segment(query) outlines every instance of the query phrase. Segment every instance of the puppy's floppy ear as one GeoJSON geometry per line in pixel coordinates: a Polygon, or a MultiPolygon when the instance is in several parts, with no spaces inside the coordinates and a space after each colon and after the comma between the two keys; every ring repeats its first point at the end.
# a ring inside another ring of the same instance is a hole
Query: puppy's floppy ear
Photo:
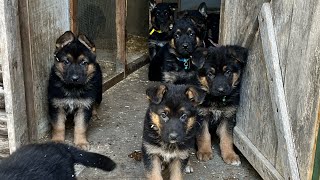
{"type": "Polygon", "coordinates": [[[195,86],[189,86],[186,91],[185,93],[189,100],[195,104],[196,105],[202,104],[205,98],[206,94],[207,93],[203,90],[195,86]]]}
{"type": "Polygon", "coordinates": [[[208,14],[207,13],[207,7],[205,2],[203,2],[199,5],[198,10],[203,16],[207,18],[208,14]]]}
{"type": "Polygon", "coordinates": [[[205,62],[205,61],[207,58],[209,51],[208,53],[208,49],[202,47],[198,47],[194,52],[192,55],[192,64],[194,64],[198,69],[202,68],[205,62]]]}
{"type": "Polygon", "coordinates": [[[146,91],[147,96],[150,101],[151,102],[157,104],[158,104],[162,101],[163,97],[167,90],[167,87],[165,85],[161,84],[162,85],[152,86],[154,87],[149,87],[146,91]]]}
{"type": "Polygon", "coordinates": [[[229,45],[231,46],[226,46],[227,51],[227,55],[233,58],[238,61],[241,65],[245,65],[247,60],[248,52],[249,51],[245,48],[240,46],[234,45],[229,45]]]}
{"type": "Polygon", "coordinates": [[[155,0],[150,0],[149,3],[149,10],[152,11],[156,6],[157,5],[155,0]]]}
{"type": "Polygon", "coordinates": [[[83,34],[79,34],[78,39],[81,43],[87,47],[88,49],[94,53],[95,53],[96,49],[94,43],[90,40],[83,34]]]}
{"type": "Polygon", "coordinates": [[[56,41],[56,52],[58,51],[68,44],[72,42],[75,38],[74,34],[70,31],[66,31],[64,34],[59,37],[56,41]]]}

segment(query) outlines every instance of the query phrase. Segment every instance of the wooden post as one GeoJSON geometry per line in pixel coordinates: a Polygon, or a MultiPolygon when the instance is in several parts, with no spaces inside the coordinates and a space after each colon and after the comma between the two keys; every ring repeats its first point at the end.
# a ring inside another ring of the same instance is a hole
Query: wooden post
{"type": "Polygon", "coordinates": [[[279,60],[277,47],[272,18],[271,8],[269,3],[264,3],[258,16],[261,36],[264,58],[266,63],[267,69],[267,74],[269,82],[269,88],[272,104],[274,114],[274,118],[277,131],[278,143],[278,148],[280,149],[281,153],[284,171],[284,178],[287,179],[298,180],[300,179],[294,142],[290,120],[288,113],[284,90],[282,77],[279,60]]]}
{"type": "Polygon", "coordinates": [[[74,34],[78,34],[78,23],[77,19],[78,13],[77,8],[78,10],[78,0],[70,0],[70,28],[71,30],[74,34]]]}
{"type": "Polygon", "coordinates": [[[25,91],[24,84],[23,71],[22,54],[20,33],[18,11],[18,0],[11,0],[9,1],[0,1],[0,55],[2,63],[3,76],[3,80],[5,99],[5,107],[6,111],[8,132],[9,144],[10,151],[11,153],[16,150],[20,146],[28,142],[27,116],[26,114],[25,91]]]}
{"type": "Polygon", "coordinates": [[[116,0],[116,28],[117,40],[116,38],[117,44],[117,53],[116,57],[117,63],[117,70],[118,72],[124,70],[122,69],[126,70],[126,26],[126,17],[127,11],[126,4],[126,0],[116,0]]]}

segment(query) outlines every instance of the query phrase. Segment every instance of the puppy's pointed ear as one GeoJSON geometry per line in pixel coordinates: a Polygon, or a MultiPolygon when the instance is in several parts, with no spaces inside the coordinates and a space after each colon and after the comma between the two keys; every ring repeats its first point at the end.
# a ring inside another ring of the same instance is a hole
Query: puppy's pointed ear
{"type": "Polygon", "coordinates": [[[198,10],[203,16],[207,18],[208,14],[207,13],[207,7],[205,2],[203,2],[199,5],[198,10]]]}
{"type": "Polygon", "coordinates": [[[154,87],[149,87],[146,91],[147,97],[150,101],[151,102],[156,104],[160,104],[163,98],[163,97],[167,90],[167,87],[166,86],[162,84],[163,85],[152,86],[154,87]]]}
{"type": "Polygon", "coordinates": [[[56,41],[56,52],[58,51],[68,44],[72,42],[75,38],[74,34],[70,31],[66,31],[64,34],[59,37],[56,41]]]}
{"type": "Polygon", "coordinates": [[[195,86],[191,86],[187,88],[186,93],[185,93],[189,100],[195,104],[196,105],[202,104],[205,98],[206,94],[207,93],[203,90],[195,86]]]}
{"type": "Polygon", "coordinates": [[[149,3],[149,10],[152,11],[153,11],[156,6],[157,5],[155,0],[150,0],[149,3]]]}
{"type": "Polygon", "coordinates": [[[94,53],[95,53],[96,49],[94,43],[88,38],[83,34],[79,34],[78,39],[81,43],[87,47],[88,49],[94,53]]]}
{"type": "Polygon", "coordinates": [[[231,46],[226,46],[227,50],[227,55],[233,58],[242,65],[245,65],[247,61],[248,51],[246,48],[240,46],[234,45],[229,45],[231,46]]]}
{"type": "Polygon", "coordinates": [[[191,59],[192,64],[193,64],[199,69],[201,69],[203,66],[208,56],[208,49],[200,47],[195,50],[195,51],[192,55],[192,61],[191,59]]]}

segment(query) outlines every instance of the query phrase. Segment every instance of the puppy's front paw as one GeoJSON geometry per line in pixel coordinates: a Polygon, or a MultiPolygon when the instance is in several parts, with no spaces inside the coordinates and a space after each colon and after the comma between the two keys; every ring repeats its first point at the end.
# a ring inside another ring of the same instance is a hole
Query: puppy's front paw
{"type": "Polygon", "coordinates": [[[197,158],[201,161],[207,161],[212,159],[213,157],[213,153],[211,149],[209,150],[205,150],[207,151],[202,150],[198,150],[197,154],[197,158]]]}
{"type": "Polygon", "coordinates": [[[189,174],[194,172],[193,167],[191,165],[187,165],[185,168],[185,173],[189,174]]]}
{"type": "Polygon", "coordinates": [[[223,161],[224,159],[225,163],[236,166],[239,166],[241,163],[239,156],[235,153],[230,153],[228,154],[227,154],[223,156],[223,161]]]}
{"type": "Polygon", "coordinates": [[[77,141],[79,142],[75,142],[75,146],[83,150],[87,150],[86,151],[90,149],[90,146],[88,141],[77,141]]]}
{"type": "Polygon", "coordinates": [[[166,83],[174,83],[176,80],[176,74],[172,72],[164,72],[163,74],[163,78],[166,83]]]}

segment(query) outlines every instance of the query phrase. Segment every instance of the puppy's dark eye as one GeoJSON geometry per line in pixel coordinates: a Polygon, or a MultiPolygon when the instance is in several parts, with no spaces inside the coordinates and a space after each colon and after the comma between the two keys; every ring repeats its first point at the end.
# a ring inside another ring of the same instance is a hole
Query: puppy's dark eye
{"type": "Polygon", "coordinates": [[[60,59],[57,57],[55,57],[55,60],[58,62],[60,62],[60,59]]]}
{"type": "Polygon", "coordinates": [[[174,35],[175,39],[179,39],[180,35],[178,34],[176,34],[174,35]]]}
{"type": "Polygon", "coordinates": [[[184,113],[180,118],[180,120],[184,122],[185,120],[186,122],[187,117],[186,113],[185,115],[184,113]]]}
{"type": "Polygon", "coordinates": [[[64,64],[67,65],[71,64],[70,63],[67,59],[65,61],[64,59],[64,64]]]}
{"type": "Polygon", "coordinates": [[[192,37],[194,34],[195,33],[190,32],[189,35],[190,36],[192,37]]]}
{"type": "Polygon", "coordinates": [[[212,72],[208,72],[207,75],[209,78],[214,78],[214,74],[212,72]]]}
{"type": "Polygon", "coordinates": [[[168,120],[168,117],[166,112],[162,112],[160,115],[163,120],[166,121],[168,120]]]}
{"type": "Polygon", "coordinates": [[[231,71],[229,70],[228,69],[225,73],[225,76],[230,76],[231,75],[231,71]]]}
{"type": "Polygon", "coordinates": [[[84,66],[88,64],[88,62],[87,61],[83,61],[79,64],[83,66],[84,66]]]}

